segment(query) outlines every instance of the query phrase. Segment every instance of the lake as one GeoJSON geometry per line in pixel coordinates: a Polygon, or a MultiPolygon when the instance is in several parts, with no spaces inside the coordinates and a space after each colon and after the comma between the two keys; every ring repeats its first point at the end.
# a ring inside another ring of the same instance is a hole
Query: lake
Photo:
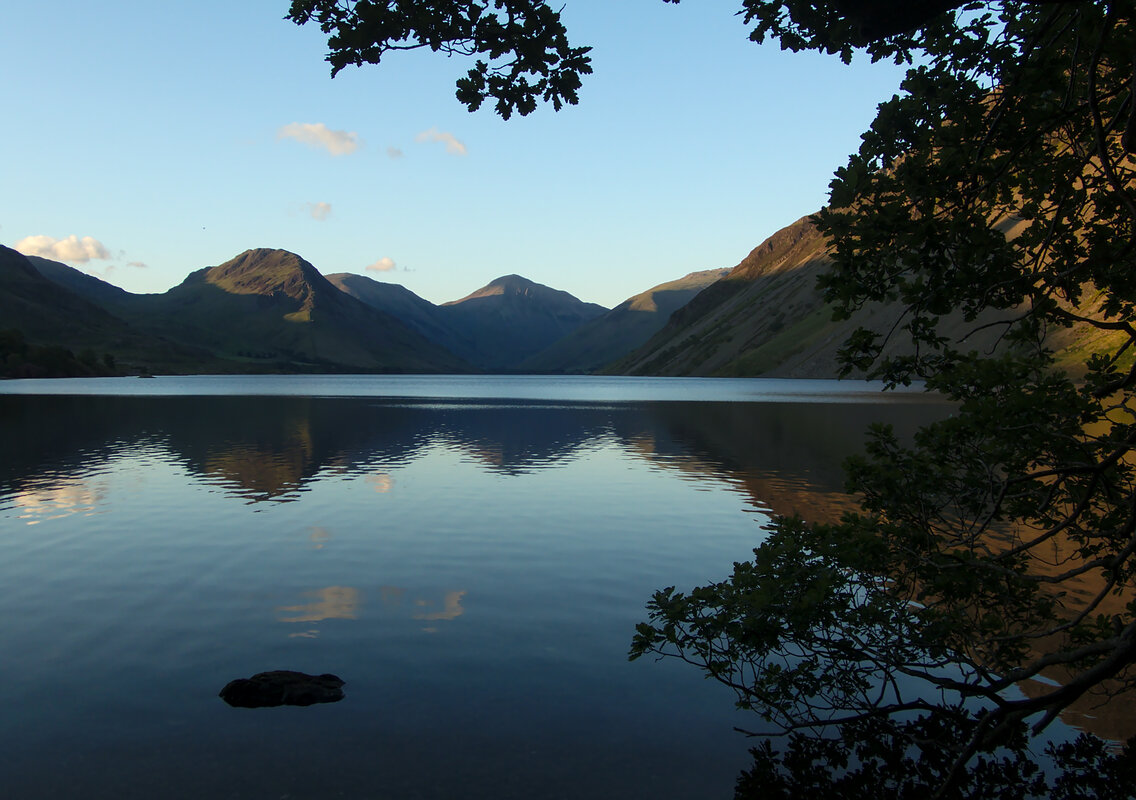
{"type": "Polygon", "coordinates": [[[759,723],[733,707],[733,694],[680,663],[626,660],[630,640],[653,590],[719,580],[759,542],[771,512],[823,518],[843,509],[841,459],[857,448],[869,421],[890,421],[906,431],[946,409],[918,391],[881,396],[878,386],[850,382],[687,379],[401,376],[193,376],[0,382],[0,773],[6,797],[321,798],[729,798],[751,742],[732,729],[759,723]],[[232,708],[217,696],[229,680],[280,668],[338,675],[345,681],[343,701],[306,707],[232,708]]]}

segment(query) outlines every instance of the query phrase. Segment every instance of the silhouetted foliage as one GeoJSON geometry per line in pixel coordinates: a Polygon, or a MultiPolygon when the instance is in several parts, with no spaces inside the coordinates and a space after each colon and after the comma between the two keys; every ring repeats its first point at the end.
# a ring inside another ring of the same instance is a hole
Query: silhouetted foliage
{"type": "MultiPolygon", "coordinates": [[[[905,309],[889,333],[858,330],[841,353],[848,369],[861,368],[892,386],[916,380],[958,402],[958,412],[904,445],[885,428],[877,429],[865,454],[849,464],[849,488],[861,497],[861,511],[832,526],[777,519],[751,561],[737,564],[729,579],[685,592],[657,592],[632,645],[632,657],[653,654],[687,660],[736,690],[738,699],[786,739],[783,753],[768,743],[754,749],[755,766],[739,783],[739,796],[759,786],[786,796],[915,797],[1132,796],[1132,750],[1114,754],[1089,737],[1050,750],[1054,773],[1039,772],[1032,743],[1063,710],[1097,692],[1103,701],[1131,690],[1136,659],[1136,357],[1136,160],[1136,1],[1025,0],[909,3],[902,0],[741,0],[741,12],[756,42],[777,38],[782,47],[910,64],[899,94],[882,105],[861,146],[831,184],[830,205],[814,220],[834,246],[834,268],[821,284],[838,317],[880,300],[905,309]],[[989,353],[940,335],[938,322],[950,312],[1001,337],[989,353]],[[1056,363],[1050,343],[1072,328],[1085,344],[1078,361],[1056,363]],[[907,355],[884,357],[884,344],[897,336],[915,345],[907,355]],[[1038,678],[1030,695],[1015,687],[1038,678]]],[[[471,108],[496,95],[500,112],[532,110],[509,94],[525,88],[517,69],[559,63],[560,21],[539,11],[540,2],[494,4],[509,14],[509,25],[480,29],[477,22],[489,3],[296,3],[292,17],[305,22],[316,9],[347,9],[320,17],[340,64],[373,61],[403,43],[451,52],[525,53],[501,72],[501,84],[466,82],[458,94],[471,108]],[[363,9],[402,28],[346,26],[363,9]],[[526,13],[551,22],[522,38],[526,13]]]]}
{"type": "Polygon", "coordinates": [[[472,111],[478,109],[486,99],[496,99],[495,110],[507,120],[514,111],[524,116],[534,111],[539,101],[550,102],[558,110],[565,104],[577,104],[582,75],[591,73],[590,48],[570,46],[560,15],[542,0],[464,0],[438,3],[425,0],[399,0],[395,2],[371,2],[367,0],[293,0],[287,19],[302,24],[315,20],[324,33],[330,33],[328,58],[334,76],[347,65],[378,64],[386,54],[396,51],[426,48],[449,55],[479,56],[474,65],[457,83],[457,98],[472,111]]]}

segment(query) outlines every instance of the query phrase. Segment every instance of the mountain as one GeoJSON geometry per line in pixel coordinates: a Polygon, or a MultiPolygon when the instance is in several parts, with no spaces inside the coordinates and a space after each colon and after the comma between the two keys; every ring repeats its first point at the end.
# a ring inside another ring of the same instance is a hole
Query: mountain
{"type": "Polygon", "coordinates": [[[98,306],[42,276],[28,258],[14,250],[0,245],[0,329],[18,328],[31,342],[75,348],[91,346],[93,342],[103,343],[132,333],[127,325],[98,306]]]}
{"type": "MultiPolygon", "coordinates": [[[[209,360],[207,354],[147,334],[86,297],[44,276],[37,268],[40,259],[32,259],[0,245],[0,329],[19,329],[29,344],[39,347],[63,347],[77,354],[88,349],[101,358],[106,354],[112,355],[120,367],[131,368],[159,363],[175,364],[184,369],[198,369],[209,360]]],[[[59,264],[63,269],[79,272],[59,264]]]]}
{"type": "Polygon", "coordinates": [[[706,287],[727,275],[731,270],[723,268],[693,272],[679,279],[661,284],[628,299],[603,315],[584,324],[571,333],[522,362],[521,368],[528,371],[582,373],[593,372],[623,356],[645,343],[666,324],[672,313],[684,306],[706,287]]]}
{"type": "Polygon", "coordinates": [[[420,297],[402,285],[377,281],[366,276],[350,273],[337,273],[326,276],[329,282],[345,293],[376,309],[394,317],[424,337],[452,351],[460,345],[460,334],[449,326],[436,305],[420,297]]]}
{"type": "Polygon", "coordinates": [[[441,321],[458,335],[453,351],[473,364],[486,369],[515,370],[524,360],[574,331],[585,323],[604,314],[608,310],[596,304],[583,302],[566,292],[550,288],[516,275],[508,275],[497,279],[464,298],[438,307],[441,321]]]}
{"type": "MultiPolygon", "coordinates": [[[[898,331],[883,348],[884,357],[911,353],[911,345],[899,329],[905,310],[897,303],[869,303],[846,320],[833,321],[831,310],[815,287],[817,278],[831,268],[830,247],[806,216],[783,229],[758,246],[724,278],[710,285],[672,315],[664,328],[637,350],[604,368],[604,372],[620,374],[834,378],[841,372],[838,351],[855,329],[862,327],[882,335],[898,331]]],[[[988,310],[969,322],[959,312],[942,316],[936,330],[951,341],[966,341],[968,347],[979,352],[992,352],[1002,345],[1000,320],[1008,319],[1015,312],[988,310]]],[[[1094,338],[1103,336],[1084,324],[1053,332],[1046,342],[1057,354],[1058,365],[1076,370],[1076,356],[1094,338]]],[[[1013,223],[1007,223],[1007,233],[1012,233],[1013,223]]]]}
{"type": "Polygon", "coordinates": [[[375,309],[340,291],[305,260],[289,251],[260,248],[246,251],[223,264],[194,271],[179,285],[160,295],[137,295],[129,313],[131,321],[147,330],[204,347],[216,355],[250,368],[292,371],[323,371],[466,372],[470,367],[441,347],[423,338],[392,316],[375,309]]]}
{"type": "Polygon", "coordinates": [[[800,377],[834,377],[838,371],[834,353],[845,337],[830,324],[830,313],[814,287],[817,276],[830,265],[828,245],[806,216],[779,231],[752,250],[726,277],[706,288],[672,316],[665,327],[645,345],[605,370],[633,374],[695,375],[782,375],[800,377]]]}
{"type": "Polygon", "coordinates": [[[27,256],[28,262],[44,277],[95,304],[111,312],[130,303],[135,296],[117,286],[62,263],[37,256],[27,256]]]}

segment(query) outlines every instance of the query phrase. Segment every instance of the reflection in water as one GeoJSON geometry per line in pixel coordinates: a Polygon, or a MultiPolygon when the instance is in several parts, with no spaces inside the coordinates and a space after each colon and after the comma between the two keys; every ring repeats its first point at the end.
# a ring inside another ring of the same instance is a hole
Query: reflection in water
{"type": "Polygon", "coordinates": [[[374,491],[384,494],[390,492],[393,485],[393,478],[387,473],[376,473],[365,476],[365,481],[374,488],[374,491]]]}
{"type": "Polygon", "coordinates": [[[312,526],[310,530],[309,540],[312,544],[314,549],[318,550],[323,548],[325,543],[329,541],[332,537],[331,533],[323,527],[316,526],[312,526]]]}
{"type": "Polygon", "coordinates": [[[47,491],[61,491],[117,454],[154,446],[171,455],[205,483],[250,503],[295,502],[318,481],[360,477],[378,493],[389,493],[396,481],[395,472],[435,448],[463,453],[487,471],[518,476],[563,465],[613,441],[658,468],[679,471],[693,480],[732,484],[748,495],[756,508],[787,514],[799,512],[812,519],[839,512],[847,500],[837,496],[843,484],[842,459],[857,449],[867,425],[884,417],[902,430],[911,430],[921,421],[943,413],[941,407],[924,404],[875,406],[862,403],[660,403],[594,405],[409,402],[389,403],[340,398],[162,397],[19,397],[0,395],[0,421],[6,422],[0,442],[0,487],[25,489],[31,475],[58,474],[67,478],[47,491]]]}
{"type": "Polygon", "coordinates": [[[327,762],[354,779],[345,796],[538,796],[534,788],[565,784],[564,796],[678,798],[726,795],[748,745],[733,736],[732,700],[686,672],[626,663],[627,645],[652,590],[719,579],[755,542],[768,511],[822,519],[843,507],[841,459],[857,449],[867,423],[884,419],[904,432],[943,409],[925,405],[722,403],[535,404],[287,397],[0,397],[0,521],[45,522],[27,534],[0,536],[0,661],[9,679],[0,685],[2,772],[20,762],[21,797],[72,796],[92,772],[102,782],[90,797],[143,796],[115,771],[120,763],[154,764],[153,774],[188,776],[182,796],[327,796],[327,762]],[[351,703],[291,716],[228,714],[221,702],[198,705],[229,678],[269,666],[340,671],[356,686],[351,703]],[[134,687],[144,682],[160,700],[138,707],[134,687]],[[296,747],[312,748],[310,784],[299,780],[309,760],[293,758],[296,747]],[[46,709],[35,701],[48,687],[63,700],[46,709]],[[78,754],[61,771],[54,768],[60,749],[78,754]]]}
{"type": "MultiPolygon", "coordinates": [[[[465,590],[446,592],[443,601],[443,609],[439,611],[420,612],[413,615],[413,619],[430,621],[455,619],[464,613],[464,609],[461,604],[461,600],[467,594],[465,590]]],[[[423,599],[417,599],[414,604],[420,608],[426,608],[432,605],[430,601],[423,599]]]]}
{"type": "Polygon", "coordinates": [[[276,611],[292,613],[294,616],[281,616],[278,621],[287,623],[314,622],[330,619],[355,619],[360,602],[358,590],[351,587],[331,586],[313,591],[304,593],[305,597],[316,598],[311,602],[300,605],[279,607],[276,611]]]}
{"type": "Polygon", "coordinates": [[[58,519],[74,514],[93,514],[102,503],[104,488],[86,482],[64,483],[42,488],[30,488],[14,493],[10,500],[17,510],[16,518],[31,526],[44,521],[58,519]]]}

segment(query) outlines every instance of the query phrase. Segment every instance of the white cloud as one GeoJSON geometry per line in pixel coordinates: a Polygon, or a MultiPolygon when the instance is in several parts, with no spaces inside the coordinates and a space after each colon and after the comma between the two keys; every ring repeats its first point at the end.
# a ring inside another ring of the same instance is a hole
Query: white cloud
{"type": "Polygon", "coordinates": [[[401,159],[404,155],[403,151],[399,147],[389,146],[387,149],[387,155],[392,159],[401,159]]]}
{"type": "Polygon", "coordinates": [[[294,123],[282,126],[277,132],[277,139],[290,138],[316,148],[324,148],[333,156],[347,155],[356,151],[360,144],[358,135],[354,132],[338,130],[332,130],[322,123],[294,123]]]}
{"type": "Polygon", "coordinates": [[[323,221],[327,219],[331,212],[332,208],[331,204],[326,202],[318,202],[316,203],[307,203],[305,207],[312,218],[318,221],[323,221]]]}
{"type": "Polygon", "coordinates": [[[393,270],[397,267],[395,261],[389,257],[384,257],[365,268],[366,271],[381,272],[388,272],[393,270]]]}
{"type": "Polygon", "coordinates": [[[62,239],[57,239],[44,235],[33,235],[15,242],[14,249],[26,255],[33,255],[60,261],[84,263],[94,259],[107,260],[111,258],[109,251],[102,243],[90,236],[79,238],[75,234],[62,239]]]}
{"type": "Polygon", "coordinates": [[[465,144],[459,140],[452,134],[448,132],[439,131],[435,126],[429,129],[421,132],[415,137],[417,142],[439,142],[444,143],[446,151],[451,154],[463,156],[467,154],[467,148],[465,144]]]}

